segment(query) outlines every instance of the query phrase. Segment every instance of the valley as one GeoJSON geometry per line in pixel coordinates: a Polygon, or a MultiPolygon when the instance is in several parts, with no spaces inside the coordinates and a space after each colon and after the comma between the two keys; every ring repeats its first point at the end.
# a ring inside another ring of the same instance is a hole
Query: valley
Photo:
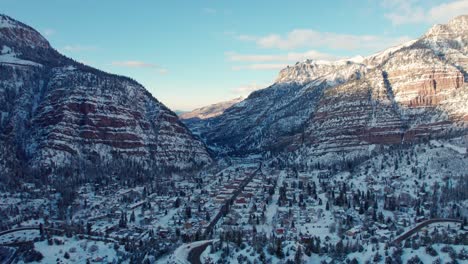
{"type": "Polygon", "coordinates": [[[310,263],[468,263],[468,173],[468,90],[467,79],[468,45],[468,15],[459,16],[442,25],[436,25],[419,38],[369,56],[331,61],[306,59],[281,70],[273,85],[254,91],[248,96],[196,109],[178,116],[133,79],[102,71],[62,55],[36,30],[5,15],[0,15],[0,261],[6,263],[310,263]]]}

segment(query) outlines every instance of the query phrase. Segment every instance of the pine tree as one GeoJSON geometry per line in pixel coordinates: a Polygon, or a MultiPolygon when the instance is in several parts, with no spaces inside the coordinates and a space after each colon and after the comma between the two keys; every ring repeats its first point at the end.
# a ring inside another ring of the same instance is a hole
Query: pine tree
{"type": "Polygon", "coordinates": [[[133,210],[130,217],[130,222],[135,222],[135,214],[133,210]]]}
{"type": "Polygon", "coordinates": [[[275,254],[279,259],[280,257],[280,259],[284,257],[283,247],[282,246],[282,242],[281,238],[278,238],[276,242],[276,247],[275,254]]]}
{"type": "Polygon", "coordinates": [[[299,246],[298,247],[295,254],[294,261],[295,264],[301,264],[302,262],[302,248],[303,247],[299,246]]]}

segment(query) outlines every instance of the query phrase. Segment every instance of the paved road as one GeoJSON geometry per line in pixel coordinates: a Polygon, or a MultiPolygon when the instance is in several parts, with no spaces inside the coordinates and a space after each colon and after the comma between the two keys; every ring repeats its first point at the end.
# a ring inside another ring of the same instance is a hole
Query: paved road
{"type": "MultiPolygon", "coordinates": [[[[0,236],[6,235],[7,234],[16,232],[20,231],[31,230],[40,230],[40,227],[38,226],[32,226],[28,227],[24,227],[12,229],[7,230],[0,232],[0,236]]],[[[65,231],[61,229],[60,229],[45,227],[44,226],[44,230],[49,231],[57,232],[62,233],[65,231]]]]}
{"type": "MultiPolygon", "coordinates": [[[[77,235],[84,236],[82,237],[89,240],[98,241],[102,241],[110,243],[115,243],[120,242],[114,239],[96,236],[92,236],[87,234],[76,233],[77,235]]],[[[40,230],[40,226],[30,226],[28,227],[24,227],[12,229],[7,230],[0,232],[0,237],[11,233],[29,230],[40,230]]],[[[65,231],[62,229],[52,228],[48,227],[44,227],[44,230],[53,232],[56,234],[64,234],[65,231]]],[[[0,244],[1,245],[8,245],[8,243],[6,244],[0,244]]]]}
{"type": "Polygon", "coordinates": [[[417,225],[411,229],[404,233],[398,237],[393,241],[392,240],[392,244],[396,245],[400,243],[413,235],[418,232],[423,228],[431,224],[436,223],[445,223],[443,222],[452,223],[461,223],[464,221],[457,219],[456,219],[434,218],[436,219],[430,219],[422,222],[417,225]]]}
{"type": "Polygon", "coordinates": [[[206,244],[195,247],[190,251],[187,260],[192,264],[202,264],[200,259],[201,255],[206,248],[213,243],[211,242],[207,242],[206,244]]]}
{"type": "Polygon", "coordinates": [[[11,233],[20,231],[31,230],[39,230],[39,227],[38,226],[35,226],[31,227],[26,227],[11,229],[0,232],[0,236],[1,236],[11,233]]]}

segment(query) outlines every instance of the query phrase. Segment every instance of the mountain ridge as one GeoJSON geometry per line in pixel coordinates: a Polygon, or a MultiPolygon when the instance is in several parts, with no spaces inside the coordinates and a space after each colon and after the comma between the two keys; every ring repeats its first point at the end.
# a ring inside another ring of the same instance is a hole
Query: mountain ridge
{"type": "Polygon", "coordinates": [[[363,58],[333,62],[307,60],[281,70],[275,83],[268,87],[254,92],[240,104],[227,109],[219,116],[188,124],[191,129],[199,134],[211,148],[221,154],[232,154],[280,152],[293,162],[309,163],[313,160],[334,160],[351,159],[364,155],[366,149],[374,145],[385,147],[395,144],[405,144],[443,135],[466,133],[468,119],[466,73],[468,58],[468,39],[463,26],[468,16],[460,16],[450,21],[447,26],[442,26],[446,31],[429,32],[417,39],[363,58]],[[446,35],[447,29],[453,35],[446,35]]]}
{"type": "Polygon", "coordinates": [[[39,32],[7,16],[0,16],[0,68],[2,69],[0,95],[0,132],[3,145],[10,150],[1,157],[5,162],[5,174],[25,174],[19,171],[21,166],[11,165],[23,162],[23,167],[37,170],[39,174],[50,174],[63,167],[75,168],[76,174],[86,173],[76,169],[78,163],[81,168],[89,167],[94,169],[101,164],[118,160],[138,165],[141,170],[149,171],[182,170],[192,169],[209,164],[212,160],[203,143],[195,137],[170,109],[156,99],[140,84],[130,78],[108,73],[77,62],[58,53],[39,32]]]}
{"type": "Polygon", "coordinates": [[[217,103],[195,109],[194,110],[182,113],[179,115],[181,119],[193,119],[191,118],[205,119],[217,116],[221,114],[228,108],[240,102],[245,99],[245,98],[241,96],[230,100],[217,103]]]}

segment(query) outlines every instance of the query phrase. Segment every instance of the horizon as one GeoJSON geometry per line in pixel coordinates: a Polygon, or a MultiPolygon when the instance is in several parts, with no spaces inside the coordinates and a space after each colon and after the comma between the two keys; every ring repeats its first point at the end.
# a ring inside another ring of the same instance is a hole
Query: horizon
{"type": "Polygon", "coordinates": [[[125,3],[82,1],[57,2],[52,0],[37,2],[0,0],[3,8],[2,13],[35,28],[61,53],[78,61],[110,73],[127,76],[139,82],[156,98],[174,111],[187,111],[239,97],[272,84],[278,73],[284,67],[306,59],[319,60],[334,60],[370,55],[421,36],[434,24],[445,23],[452,18],[468,12],[468,1],[426,1],[370,0],[357,3],[348,0],[336,1],[332,3],[310,3],[306,1],[294,1],[286,7],[279,2],[258,1],[245,8],[244,1],[234,2],[208,0],[193,2],[150,3],[136,6],[129,2],[125,3]]]}

